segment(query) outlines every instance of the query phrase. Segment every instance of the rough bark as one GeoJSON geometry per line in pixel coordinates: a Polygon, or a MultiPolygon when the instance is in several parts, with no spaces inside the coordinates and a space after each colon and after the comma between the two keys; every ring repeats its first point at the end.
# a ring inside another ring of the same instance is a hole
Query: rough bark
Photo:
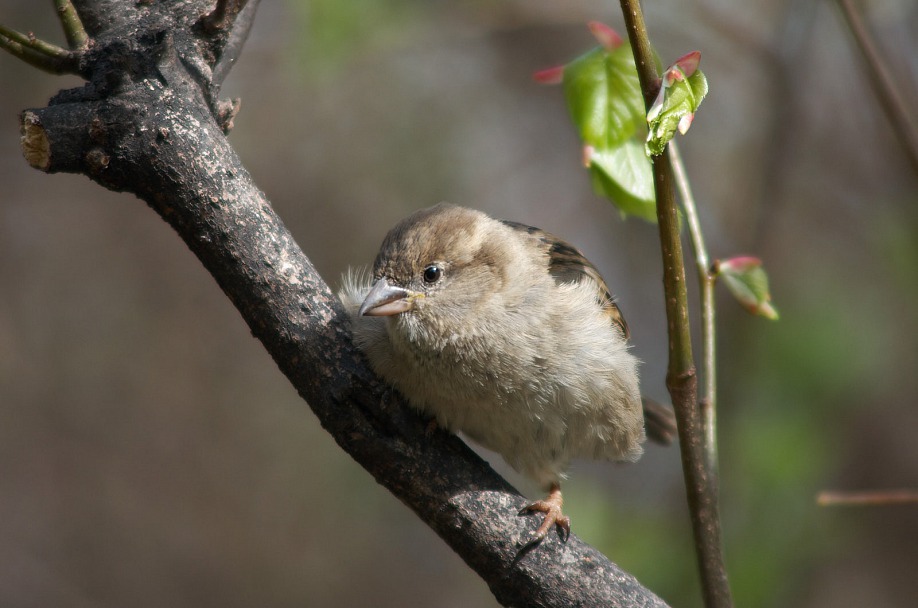
{"type": "Polygon", "coordinates": [[[80,72],[88,78],[86,87],[60,92],[47,107],[22,112],[23,147],[30,164],[47,172],[83,173],[110,190],[133,192],[168,222],[211,273],[247,323],[338,444],[431,527],[485,580],[499,601],[506,606],[661,606],[665,604],[597,551],[574,536],[564,545],[553,535],[535,550],[519,553],[538,521],[516,514],[527,501],[457,438],[442,432],[428,433],[426,424],[376,378],[352,343],[347,316],[249,175],[225,137],[231,112],[216,100],[221,80],[240,47],[254,12],[253,4],[244,8],[227,30],[214,34],[199,18],[213,9],[213,3],[185,1],[146,3],[83,0],[74,3],[93,42],[81,59],[80,72]]]}

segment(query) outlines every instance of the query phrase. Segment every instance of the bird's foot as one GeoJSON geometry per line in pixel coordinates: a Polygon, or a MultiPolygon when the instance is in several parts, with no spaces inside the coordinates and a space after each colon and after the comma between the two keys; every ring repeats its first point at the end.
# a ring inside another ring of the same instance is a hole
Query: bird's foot
{"type": "Polygon", "coordinates": [[[518,514],[522,515],[533,512],[540,512],[545,514],[543,521],[533,537],[526,544],[526,548],[539,544],[547,535],[553,526],[557,526],[559,537],[565,543],[570,535],[570,518],[563,515],[562,510],[563,501],[560,487],[556,484],[552,484],[548,497],[542,500],[537,501],[523,508],[518,514]]]}
{"type": "Polygon", "coordinates": [[[438,423],[436,417],[431,417],[427,422],[424,430],[424,434],[425,438],[431,438],[440,428],[438,423]]]}

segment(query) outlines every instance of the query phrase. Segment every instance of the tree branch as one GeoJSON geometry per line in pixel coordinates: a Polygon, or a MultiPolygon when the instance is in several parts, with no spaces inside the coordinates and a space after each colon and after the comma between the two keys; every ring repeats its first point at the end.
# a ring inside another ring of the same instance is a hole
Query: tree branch
{"type": "Polygon", "coordinates": [[[838,491],[822,491],[817,498],[817,505],[822,506],[875,506],[906,505],[918,505],[918,490],[882,490],[878,491],[844,492],[838,491]]]}
{"type": "Polygon", "coordinates": [[[208,58],[213,68],[212,85],[219,87],[231,69],[239,55],[253,23],[260,0],[218,0],[213,10],[201,16],[195,26],[197,30],[208,43],[208,58]]]}
{"type": "MultiPolygon", "coordinates": [[[[669,342],[669,361],[666,382],[677,418],[684,475],[705,604],[710,608],[725,608],[733,605],[723,557],[716,479],[706,457],[704,425],[697,398],[697,380],[692,351],[684,264],[673,184],[673,173],[668,150],[653,159],[654,184],[657,203],[657,214],[663,261],[663,279],[669,342]]],[[[659,79],[639,0],[621,0],[621,5],[647,109],[651,107],[659,87],[659,79]]]]}
{"type": "Polygon", "coordinates": [[[887,116],[895,136],[899,141],[916,175],[918,175],[918,129],[906,104],[863,18],[854,5],[853,0],[836,0],[839,7],[865,61],[867,74],[877,96],[881,107],[887,116]]]}
{"type": "Polygon", "coordinates": [[[716,421],[717,402],[716,363],[716,310],[714,292],[716,278],[712,270],[710,259],[704,239],[694,198],[677,143],[672,139],[668,147],[675,178],[675,185],[682,201],[694,253],[700,289],[702,328],[702,376],[703,382],[700,402],[702,431],[704,438],[703,442],[707,469],[712,492],[718,494],[718,465],[716,421]]]}
{"type": "Polygon", "coordinates": [[[74,7],[70,0],[55,0],[55,4],[66,38],[71,49],[85,49],[88,45],[90,40],[74,7]]]}
{"type": "Polygon", "coordinates": [[[256,186],[225,138],[198,67],[205,60],[188,40],[198,19],[208,7],[206,2],[162,2],[147,6],[143,14],[133,11],[102,14],[109,2],[82,0],[78,9],[94,39],[93,54],[85,59],[91,82],[81,89],[60,92],[46,108],[27,110],[21,116],[24,149],[31,164],[45,171],[82,173],[109,189],[135,193],[175,229],[238,309],[245,321],[339,445],[444,539],[487,583],[498,600],[505,605],[552,606],[666,606],[662,601],[594,549],[573,536],[565,545],[552,536],[534,551],[520,552],[538,522],[516,514],[527,501],[456,437],[442,432],[428,436],[427,424],[376,378],[351,340],[349,318],[256,186]]]}
{"type": "Polygon", "coordinates": [[[79,55],[50,43],[41,40],[30,34],[26,35],[0,24],[0,47],[25,62],[39,69],[55,74],[78,74],[79,55]]]}

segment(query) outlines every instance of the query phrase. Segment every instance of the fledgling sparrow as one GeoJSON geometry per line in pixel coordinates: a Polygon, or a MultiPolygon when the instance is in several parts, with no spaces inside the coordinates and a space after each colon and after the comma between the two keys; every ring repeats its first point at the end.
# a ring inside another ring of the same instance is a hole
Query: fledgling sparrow
{"type": "MultiPolygon", "coordinates": [[[[544,231],[513,222],[496,220],[478,211],[444,203],[411,214],[386,235],[374,264],[371,282],[346,278],[340,297],[352,315],[354,338],[376,372],[403,394],[414,408],[434,417],[441,428],[462,432],[485,447],[500,453],[513,468],[547,488],[548,497],[523,509],[546,513],[530,545],[541,541],[554,525],[569,536],[569,520],[562,512],[561,481],[572,458],[635,461],[641,454],[645,434],[636,358],[628,351],[628,327],[598,271],[577,249],[544,231]]],[[[665,410],[649,410],[649,427],[668,433],[665,410]]]]}

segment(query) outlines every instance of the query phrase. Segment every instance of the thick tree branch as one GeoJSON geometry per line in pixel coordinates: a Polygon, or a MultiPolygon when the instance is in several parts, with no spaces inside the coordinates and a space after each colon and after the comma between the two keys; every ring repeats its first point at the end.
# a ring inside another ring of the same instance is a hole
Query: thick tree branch
{"type": "Polygon", "coordinates": [[[441,432],[428,436],[425,423],[379,382],[352,343],[348,317],[250,177],[226,139],[209,96],[214,84],[200,81],[208,73],[197,68],[207,61],[190,38],[201,15],[214,8],[207,2],[162,2],[112,14],[109,1],[76,1],[79,14],[94,40],[92,54],[84,60],[91,80],[84,88],[61,92],[47,108],[27,110],[22,115],[23,145],[30,163],[44,171],[82,173],[111,190],[132,192],[145,201],[176,230],[239,310],[243,318],[339,445],[428,524],[484,579],[502,604],[518,606],[665,606],[663,602],[594,549],[573,536],[565,545],[552,536],[534,551],[520,553],[522,539],[529,539],[537,521],[516,514],[527,501],[456,437],[441,432]]]}

